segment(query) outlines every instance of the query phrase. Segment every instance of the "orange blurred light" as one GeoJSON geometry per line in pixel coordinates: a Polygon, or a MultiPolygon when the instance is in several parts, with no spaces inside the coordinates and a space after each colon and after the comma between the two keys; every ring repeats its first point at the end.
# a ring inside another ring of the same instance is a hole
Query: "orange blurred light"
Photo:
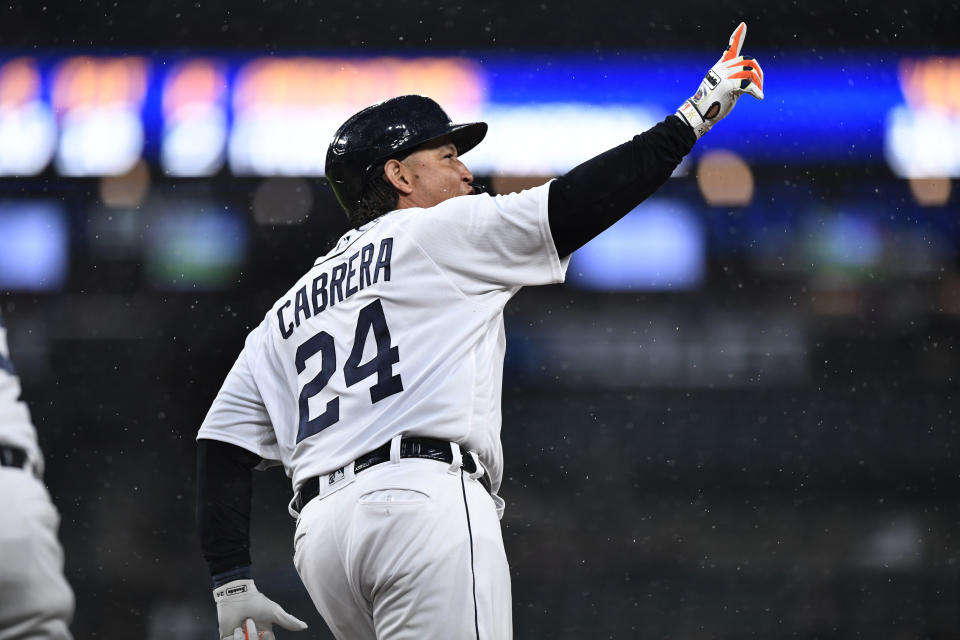
{"type": "Polygon", "coordinates": [[[188,61],[174,69],[167,78],[163,95],[163,110],[165,114],[171,114],[181,107],[195,103],[209,104],[221,101],[226,91],[226,80],[223,72],[215,62],[204,59],[197,59],[188,61]]]}
{"type": "Polygon", "coordinates": [[[946,113],[960,114],[960,57],[948,57],[938,56],[922,59],[906,58],[901,60],[899,67],[899,76],[902,91],[907,102],[912,109],[924,109],[946,113]]]}
{"type": "Polygon", "coordinates": [[[55,110],[59,113],[80,107],[126,104],[137,108],[141,105],[145,95],[147,83],[147,59],[136,57],[98,58],[87,56],[79,56],[66,59],[56,70],[53,82],[52,103],[55,110]]]}
{"type": "Polygon", "coordinates": [[[141,205],[150,189],[150,172],[145,162],[141,159],[127,172],[120,175],[103,177],[100,182],[100,196],[103,203],[109,207],[122,207],[131,208],[141,205]]]}
{"type": "Polygon", "coordinates": [[[480,67],[470,60],[459,58],[421,58],[417,59],[383,58],[360,60],[301,58],[262,58],[251,61],[240,70],[234,94],[234,107],[238,111],[261,105],[320,107],[329,105],[346,106],[357,109],[394,96],[413,93],[427,95],[443,105],[453,104],[462,108],[475,107],[486,98],[486,86],[480,67]]]}
{"type": "Polygon", "coordinates": [[[712,206],[746,206],[751,202],[754,190],[754,182],[752,172],[749,166],[738,154],[724,150],[707,151],[702,157],[697,170],[698,186],[706,202],[712,206]]]}
{"type": "Polygon", "coordinates": [[[4,64],[0,69],[0,108],[11,108],[22,105],[38,97],[40,88],[40,76],[32,59],[28,58],[16,58],[4,64]]]}
{"type": "Polygon", "coordinates": [[[937,178],[911,178],[908,182],[912,193],[916,201],[922,206],[943,206],[948,202],[951,192],[951,179],[944,177],[937,178]]]}

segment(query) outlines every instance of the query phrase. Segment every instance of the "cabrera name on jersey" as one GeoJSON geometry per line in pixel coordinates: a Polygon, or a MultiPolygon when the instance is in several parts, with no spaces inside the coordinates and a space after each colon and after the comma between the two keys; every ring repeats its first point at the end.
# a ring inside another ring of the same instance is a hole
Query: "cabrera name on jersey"
{"type": "Polygon", "coordinates": [[[296,489],[306,478],[331,473],[400,434],[432,437],[455,442],[478,453],[497,489],[502,475],[500,396],[504,350],[503,307],[521,286],[558,282],[564,279],[567,260],[560,261],[550,234],[547,213],[548,185],[504,196],[476,195],[454,198],[432,208],[397,210],[348,233],[280,298],[248,337],[197,435],[236,444],[263,457],[265,466],[282,462],[296,489]]]}
{"type": "MultiPolygon", "coordinates": [[[[333,306],[361,290],[366,286],[377,282],[382,276],[387,282],[390,278],[390,263],[393,241],[391,237],[380,239],[379,250],[371,243],[366,244],[347,259],[334,265],[332,269],[320,271],[313,279],[309,287],[305,284],[297,289],[293,297],[284,300],[277,311],[280,332],[285,340],[293,335],[295,327],[299,327],[302,321],[325,310],[328,304],[333,306]],[[289,320],[291,307],[293,319],[289,320]]],[[[353,237],[353,233],[348,233],[339,240],[338,245],[349,246],[353,237]]],[[[334,254],[338,252],[335,247],[334,254]]]]}

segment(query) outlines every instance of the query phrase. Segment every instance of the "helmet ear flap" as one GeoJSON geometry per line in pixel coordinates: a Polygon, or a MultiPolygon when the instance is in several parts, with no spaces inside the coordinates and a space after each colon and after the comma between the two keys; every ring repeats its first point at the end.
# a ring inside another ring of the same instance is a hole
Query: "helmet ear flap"
{"type": "Polygon", "coordinates": [[[376,104],[351,116],[337,131],[327,150],[325,174],[338,200],[351,219],[355,217],[367,185],[386,161],[431,140],[449,135],[461,155],[471,149],[483,139],[487,130],[487,123],[454,124],[438,103],[427,97],[416,95],[405,95],[376,104]]]}

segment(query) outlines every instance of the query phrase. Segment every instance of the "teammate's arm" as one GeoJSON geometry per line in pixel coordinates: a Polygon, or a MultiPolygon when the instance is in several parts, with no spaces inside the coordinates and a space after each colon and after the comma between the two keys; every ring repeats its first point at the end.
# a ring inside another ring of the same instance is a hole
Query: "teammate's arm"
{"type": "Polygon", "coordinates": [[[666,182],[672,172],[701,136],[730,112],[740,95],[747,93],[762,100],[763,73],[756,61],[739,55],[746,32],[746,25],[742,22],[731,36],[727,49],[716,64],[708,72],[695,95],[683,103],[676,113],[630,141],[594,157],[555,180],[550,187],[548,209],[551,232],[560,257],[568,255],[602,232],[629,212],[666,182]]]}

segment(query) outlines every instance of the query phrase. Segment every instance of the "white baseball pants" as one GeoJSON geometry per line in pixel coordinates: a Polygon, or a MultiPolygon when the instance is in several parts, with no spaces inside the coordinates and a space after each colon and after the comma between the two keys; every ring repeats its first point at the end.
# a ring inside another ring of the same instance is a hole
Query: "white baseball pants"
{"type": "Polygon", "coordinates": [[[341,489],[306,504],[296,526],[294,563],[315,605],[338,640],[509,640],[512,636],[510,576],[494,501],[481,484],[460,469],[458,459],[451,465],[431,460],[407,458],[379,464],[358,474],[341,489]]]}

